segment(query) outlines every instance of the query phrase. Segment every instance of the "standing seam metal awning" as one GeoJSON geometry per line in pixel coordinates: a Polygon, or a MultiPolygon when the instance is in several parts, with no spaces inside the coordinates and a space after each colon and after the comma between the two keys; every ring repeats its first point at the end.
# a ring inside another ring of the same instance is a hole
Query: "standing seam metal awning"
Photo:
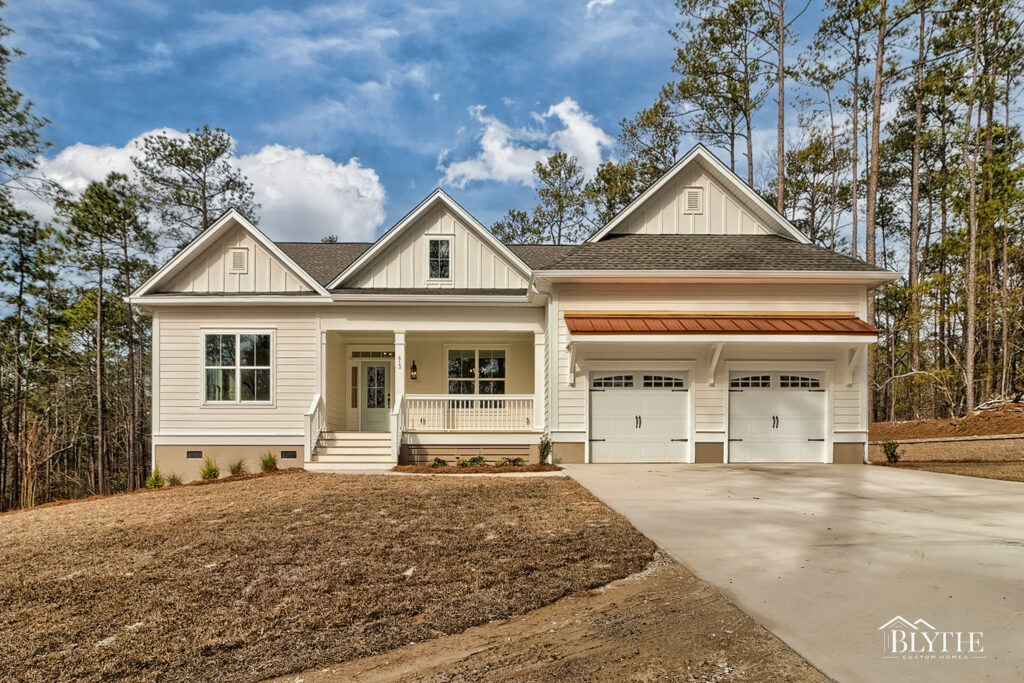
{"type": "Polygon", "coordinates": [[[855,316],[777,315],[693,315],[657,314],[599,314],[566,312],[564,316],[569,332],[573,335],[702,335],[707,334],[824,335],[855,335],[876,336],[879,330],[855,316]]]}

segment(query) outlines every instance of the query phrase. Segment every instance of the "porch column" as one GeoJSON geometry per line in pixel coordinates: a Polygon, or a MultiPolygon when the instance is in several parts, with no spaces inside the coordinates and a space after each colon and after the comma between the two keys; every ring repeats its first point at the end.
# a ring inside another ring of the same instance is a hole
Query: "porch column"
{"type": "Polygon", "coordinates": [[[394,331],[394,394],[392,406],[397,406],[404,395],[405,391],[406,372],[405,349],[405,331],[394,331]]]}
{"type": "Polygon", "coordinates": [[[544,411],[545,391],[544,380],[546,363],[545,350],[545,335],[541,333],[535,333],[534,358],[534,413],[533,424],[535,430],[543,430],[545,426],[545,415],[544,411]]]}

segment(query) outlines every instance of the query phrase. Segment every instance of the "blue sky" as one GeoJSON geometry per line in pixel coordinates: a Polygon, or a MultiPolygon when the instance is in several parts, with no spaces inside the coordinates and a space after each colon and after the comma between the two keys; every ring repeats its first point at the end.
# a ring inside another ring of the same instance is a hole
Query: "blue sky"
{"type": "Polygon", "coordinates": [[[487,225],[511,207],[533,204],[528,172],[533,159],[557,148],[578,154],[589,167],[611,155],[619,120],[650,104],[670,74],[674,44],[667,32],[676,18],[672,0],[614,0],[446,2],[269,2],[161,0],[15,0],[3,13],[25,55],[12,66],[10,80],[36,103],[39,112],[53,121],[46,134],[53,145],[43,169],[74,188],[127,163],[133,137],[161,127],[179,131],[206,123],[227,129],[237,140],[237,152],[265,208],[261,226],[276,239],[316,239],[329,231],[347,239],[368,239],[394,222],[439,184],[487,225]]]}

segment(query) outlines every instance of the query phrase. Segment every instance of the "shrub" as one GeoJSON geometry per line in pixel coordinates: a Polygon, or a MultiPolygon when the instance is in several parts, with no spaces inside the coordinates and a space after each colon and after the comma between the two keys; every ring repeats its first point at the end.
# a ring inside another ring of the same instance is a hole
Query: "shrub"
{"type": "Polygon", "coordinates": [[[247,469],[244,460],[240,459],[233,462],[229,465],[229,471],[232,476],[239,475],[246,473],[247,469]]]}
{"type": "Polygon", "coordinates": [[[219,478],[220,474],[219,466],[212,460],[208,458],[205,458],[199,473],[202,480],[213,480],[219,478]]]}
{"type": "Polygon", "coordinates": [[[167,475],[165,479],[166,483],[166,486],[170,487],[174,486],[178,486],[182,484],[182,478],[180,475],[171,473],[167,475]]]}
{"type": "Polygon", "coordinates": [[[154,469],[154,470],[145,481],[145,486],[150,489],[162,488],[165,484],[165,480],[160,473],[158,467],[154,469]]]}
{"type": "Polygon", "coordinates": [[[521,467],[526,465],[526,460],[521,457],[515,457],[508,462],[513,466],[517,467],[521,467]]]}
{"type": "Polygon", "coordinates": [[[455,466],[459,468],[464,468],[469,466],[469,462],[466,460],[461,458],[457,458],[455,466]]]}
{"type": "Polygon", "coordinates": [[[551,458],[553,447],[552,443],[546,434],[541,439],[539,443],[539,463],[547,463],[550,456],[551,458]]]}
{"type": "Polygon", "coordinates": [[[429,462],[428,467],[432,468],[445,467],[448,465],[447,461],[444,459],[439,457],[435,457],[429,462]]]}
{"type": "Polygon", "coordinates": [[[277,470],[277,458],[271,451],[266,451],[260,458],[260,467],[262,472],[269,472],[277,470]]]}
{"type": "Polygon", "coordinates": [[[884,453],[888,462],[894,464],[898,463],[901,456],[899,450],[900,445],[899,442],[892,440],[884,440],[881,445],[884,453]]]}
{"type": "Polygon", "coordinates": [[[469,465],[474,466],[482,466],[486,464],[486,459],[482,456],[479,455],[471,457],[468,461],[469,465]]]}
{"type": "Polygon", "coordinates": [[[505,458],[501,458],[494,463],[494,467],[505,467],[510,465],[510,461],[505,458]]]}

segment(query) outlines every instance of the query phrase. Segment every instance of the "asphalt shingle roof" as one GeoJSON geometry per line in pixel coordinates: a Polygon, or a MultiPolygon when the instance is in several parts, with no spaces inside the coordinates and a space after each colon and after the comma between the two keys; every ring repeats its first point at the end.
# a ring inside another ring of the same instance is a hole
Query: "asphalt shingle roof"
{"type": "Polygon", "coordinates": [[[547,269],[577,249],[579,245],[509,245],[509,249],[532,269],[537,270],[547,269]]]}
{"type": "Polygon", "coordinates": [[[275,244],[290,258],[323,286],[327,286],[334,278],[373,245],[369,243],[339,243],[301,242],[276,242],[275,244]]]}

